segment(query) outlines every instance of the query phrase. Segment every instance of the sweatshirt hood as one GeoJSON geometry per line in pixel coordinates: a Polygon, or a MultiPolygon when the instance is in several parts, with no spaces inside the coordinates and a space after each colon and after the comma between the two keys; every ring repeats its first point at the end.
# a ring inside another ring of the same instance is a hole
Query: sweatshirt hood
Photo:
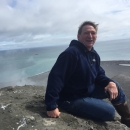
{"type": "Polygon", "coordinates": [[[69,46],[69,47],[74,46],[76,46],[82,49],[83,51],[88,52],[95,52],[94,48],[92,47],[91,51],[90,51],[80,42],[76,40],[72,40],[69,46]]]}

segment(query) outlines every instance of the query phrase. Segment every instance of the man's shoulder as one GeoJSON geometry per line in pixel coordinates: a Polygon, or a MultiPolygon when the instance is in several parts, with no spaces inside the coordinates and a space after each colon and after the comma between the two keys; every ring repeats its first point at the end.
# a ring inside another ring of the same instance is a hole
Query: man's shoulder
{"type": "Polygon", "coordinates": [[[99,57],[100,57],[97,51],[93,48],[92,49],[93,54],[94,53],[99,57]]]}
{"type": "Polygon", "coordinates": [[[69,46],[65,51],[66,53],[70,53],[75,55],[76,54],[81,53],[80,49],[76,46],[69,46]]]}
{"type": "Polygon", "coordinates": [[[75,58],[79,57],[80,54],[78,49],[77,48],[73,46],[70,46],[60,54],[59,57],[60,57],[64,58],[62,57],[66,58],[71,57],[75,57],[75,58]]]}

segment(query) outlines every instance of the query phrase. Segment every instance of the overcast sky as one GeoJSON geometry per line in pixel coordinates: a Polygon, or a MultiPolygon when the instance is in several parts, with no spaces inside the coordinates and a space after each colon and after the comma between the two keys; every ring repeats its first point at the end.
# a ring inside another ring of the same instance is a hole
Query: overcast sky
{"type": "Polygon", "coordinates": [[[79,26],[82,22],[87,20],[95,22],[99,24],[98,41],[102,41],[118,39],[130,39],[130,0],[0,0],[0,50],[19,48],[34,47],[45,46],[58,45],[69,44],[71,39],[77,39],[77,31],[79,26]]]}

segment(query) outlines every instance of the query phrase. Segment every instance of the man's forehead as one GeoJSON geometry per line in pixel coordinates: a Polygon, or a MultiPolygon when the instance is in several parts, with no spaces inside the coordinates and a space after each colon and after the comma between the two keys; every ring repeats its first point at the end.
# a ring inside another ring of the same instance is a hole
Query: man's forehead
{"type": "Polygon", "coordinates": [[[96,30],[93,26],[89,25],[85,25],[84,27],[83,25],[82,31],[89,31],[96,32],[96,30]]]}

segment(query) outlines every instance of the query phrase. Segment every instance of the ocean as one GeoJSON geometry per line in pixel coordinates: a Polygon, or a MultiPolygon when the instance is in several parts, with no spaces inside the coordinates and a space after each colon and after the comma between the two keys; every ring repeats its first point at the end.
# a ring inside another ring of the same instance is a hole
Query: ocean
{"type": "MultiPolygon", "coordinates": [[[[0,51],[0,83],[3,82],[7,82],[21,79],[29,77],[45,72],[49,71],[52,67],[56,60],[59,54],[69,46],[69,44],[67,45],[62,46],[42,47],[32,48],[20,49],[8,50],[4,50],[0,51]]],[[[104,41],[95,43],[94,47],[97,52],[98,52],[100,56],[102,61],[121,60],[130,60],[130,40],[115,40],[113,41],[104,41]]]]}

